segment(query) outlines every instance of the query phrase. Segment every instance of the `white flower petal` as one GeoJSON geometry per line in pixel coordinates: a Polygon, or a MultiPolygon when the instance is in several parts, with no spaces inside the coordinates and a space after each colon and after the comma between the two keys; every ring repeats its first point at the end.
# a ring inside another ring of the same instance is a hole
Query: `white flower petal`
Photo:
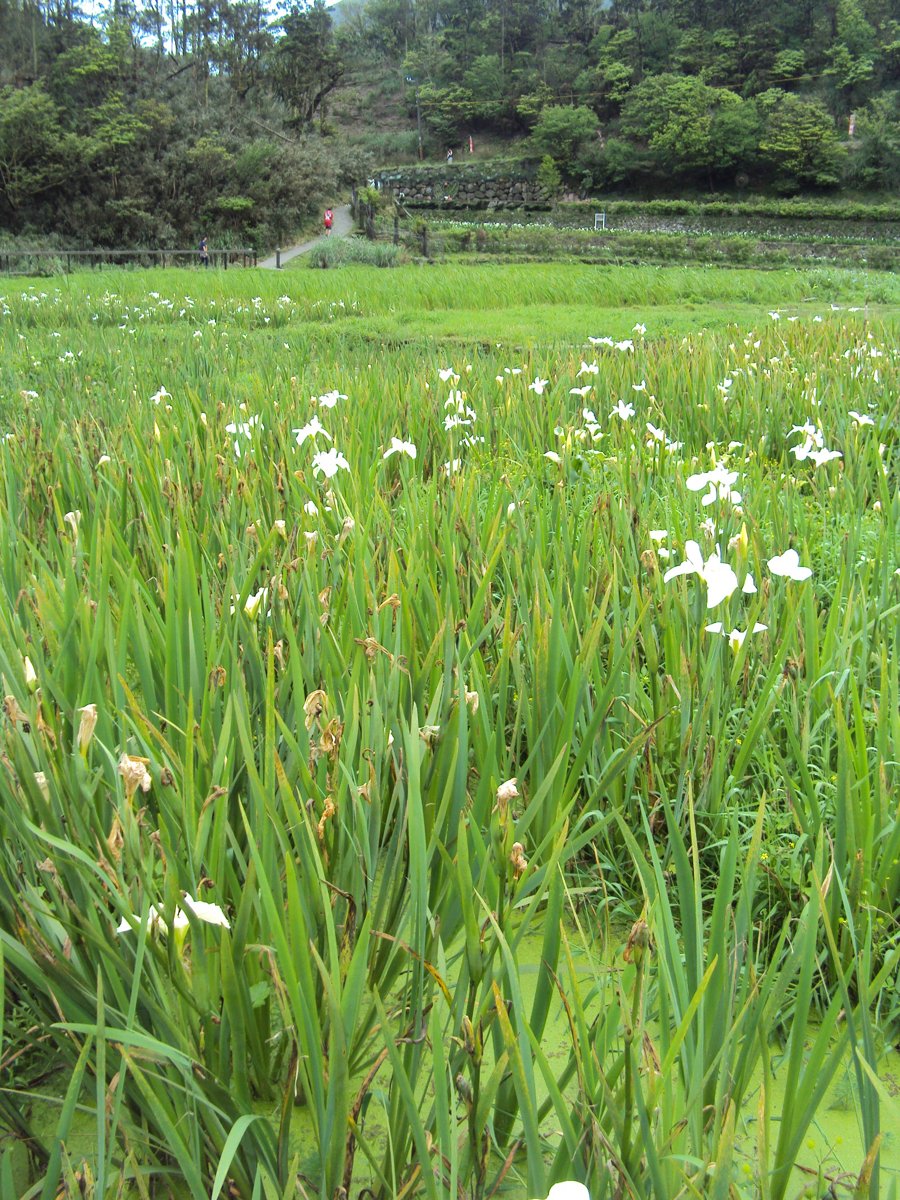
{"type": "Polygon", "coordinates": [[[590,1195],[586,1186],[580,1182],[572,1181],[564,1181],[551,1186],[547,1200],[590,1200],[590,1195]]]}
{"type": "Polygon", "coordinates": [[[812,577],[812,568],[799,566],[799,555],[797,551],[791,548],[781,555],[777,555],[767,561],[767,565],[770,572],[774,575],[787,578],[796,581],[802,581],[812,577]]]}
{"type": "Polygon", "coordinates": [[[222,908],[218,905],[195,900],[188,894],[184,894],[183,903],[192,915],[203,922],[221,926],[225,928],[230,928],[230,924],[222,908]]]}

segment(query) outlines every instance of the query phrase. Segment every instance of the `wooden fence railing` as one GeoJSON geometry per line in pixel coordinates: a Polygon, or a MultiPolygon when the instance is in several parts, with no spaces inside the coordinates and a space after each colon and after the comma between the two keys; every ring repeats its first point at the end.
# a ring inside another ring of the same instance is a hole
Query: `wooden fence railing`
{"type": "MultiPolygon", "coordinates": [[[[94,267],[102,264],[131,263],[137,266],[157,265],[164,268],[178,264],[186,265],[192,262],[200,266],[200,252],[196,249],[130,249],[108,248],[80,249],[0,249],[0,270],[7,274],[46,273],[48,267],[54,271],[61,269],[70,274],[75,263],[94,267]]],[[[255,250],[248,248],[209,249],[210,268],[228,269],[229,265],[257,266],[257,255],[255,250]]]]}

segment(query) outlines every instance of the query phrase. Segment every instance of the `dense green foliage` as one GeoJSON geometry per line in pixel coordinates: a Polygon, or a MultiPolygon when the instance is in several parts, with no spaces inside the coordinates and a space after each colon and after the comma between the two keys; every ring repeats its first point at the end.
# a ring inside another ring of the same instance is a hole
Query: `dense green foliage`
{"type": "Polygon", "coordinates": [[[214,244],[269,247],[291,235],[323,201],[332,202],[359,169],[339,146],[326,146],[309,125],[341,73],[325,8],[286,15],[277,41],[264,8],[251,2],[182,10],[175,15],[117,4],[95,26],[65,7],[0,2],[0,230],[18,236],[22,244],[42,244],[47,234],[62,245],[191,247],[204,232],[214,244]]]}
{"type": "Polygon", "coordinates": [[[688,186],[773,186],[782,191],[834,187],[844,182],[889,189],[900,184],[900,133],[897,84],[900,65],[900,22],[896,3],[889,0],[810,0],[806,3],[735,4],[717,0],[644,0],[606,5],[589,0],[557,5],[541,0],[423,0],[371,0],[363,6],[343,0],[351,12],[342,28],[357,50],[374,48],[403,66],[410,107],[417,92],[423,118],[437,144],[465,144],[468,133],[527,136],[527,153],[553,153],[568,182],[584,189],[615,186],[676,189],[688,186]]]}
{"type": "Polygon", "coordinates": [[[881,1049],[900,1027],[900,788],[897,277],[844,272],[722,272],[525,267],[374,270],[350,266],[337,273],[118,272],[0,288],[0,749],[0,1192],[6,1196],[255,1200],[537,1197],[563,1177],[589,1183],[593,1200],[788,1200],[805,1188],[819,1200],[879,1200],[882,1178],[895,1179],[897,1110],[881,1049]],[[823,1140],[815,1115],[843,1101],[856,1149],[823,1140]]]}
{"type": "Polygon", "coordinates": [[[0,230],[19,238],[56,236],[68,244],[191,246],[203,231],[220,244],[270,247],[299,228],[337,188],[364,179],[373,158],[415,157],[421,150],[443,157],[447,146],[506,146],[544,165],[544,182],[588,192],[601,188],[680,191],[686,188],[889,189],[900,186],[900,126],[897,89],[900,37],[896,0],[808,0],[806,4],[737,5],[718,0],[635,0],[610,6],[591,0],[555,5],[543,0],[342,0],[335,19],[321,0],[277,14],[257,0],[136,5],[115,0],[89,19],[74,6],[35,0],[0,0],[0,230]]]}

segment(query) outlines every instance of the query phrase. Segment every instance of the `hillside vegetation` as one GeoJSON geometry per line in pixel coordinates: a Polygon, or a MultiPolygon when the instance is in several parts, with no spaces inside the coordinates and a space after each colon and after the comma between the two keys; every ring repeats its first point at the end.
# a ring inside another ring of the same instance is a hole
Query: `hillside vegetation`
{"type": "MultiPolygon", "coordinates": [[[[897,82],[900,25],[896,4],[865,0],[792,4],[719,3],[714,0],[612,3],[503,3],[444,0],[423,5],[407,0],[374,0],[351,9],[340,26],[344,42],[400,67],[408,111],[414,115],[417,97],[427,150],[458,146],[467,151],[469,134],[479,146],[485,136],[527,139],[522,147],[533,157],[550,156],[564,181],[588,190],[597,186],[673,190],[689,187],[771,187],[783,192],[846,185],[891,189],[900,181],[897,82]]],[[[400,157],[416,147],[408,131],[392,140],[381,131],[369,144],[400,157]]],[[[364,85],[370,89],[378,73],[372,68],[364,85]]]]}
{"type": "Polygon", "coordinates": [[[540,162],[547,186],[674,194],[695,191],[891,190],[900,183],[898,96],[900,25],[896,0],[805,0],[803,4],[665,0],[620,2],[517,0],[347,0],[332,13],[321,2],[275,14],[254,0],[171,5],[118,0],[86,16],[70,3],[0,0],[0,235],[113,245],[176,245],[205,232],[219,244],[270,246],[300,228],[322,203],[381,163],[456,154],[513,152],[540,162]]]}

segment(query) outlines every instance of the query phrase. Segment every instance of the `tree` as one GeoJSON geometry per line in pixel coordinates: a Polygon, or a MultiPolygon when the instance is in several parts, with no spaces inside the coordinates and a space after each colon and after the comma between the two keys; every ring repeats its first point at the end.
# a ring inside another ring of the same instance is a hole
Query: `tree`
{"type": "Polygon", "coordinates": [[[467,88],[456,85],[441,88],[428,84],[420,89],[419,98],[423,118],[440,143],[444,145],[451,145],[456,142],[463,126],[471,121],[475,111],[475,103],[472,94],[467,88]]]}
{"type": "Polygon", "coordinates": [[[590,46],[590,56],[595,63],[583,71],[576,81],[576,89],[579,99],[604,117],[616,116],[638,74],[637,38],[634,31],[627,29],[616,31],[612,25],[606,24],[600,27],[590,46]]]}
{"type": "Polygon", "coordinates": [[[805,54],[801,49],[782,49],[776,56],[772,65],[771,74],[774,81],[779,85],[787,83],[792,83],[798,80],[804,75],[806,67],[805,54]]]}
{"type": "Polygon", "coordinates": [[[509,107],[506,101],[504,77],[500,67],[499,55],[480,55],[473,60],[464,77],[464,85],[471,94],[474,106],[474,116],[482,121],[499,120],[509,107]]]}
{"type": "Polygon", "coordinates": [[[850,159],[848,173],[851,181],[864,186],[896,191],[900,186],[900,93],[894,92],[877,97],[857,114],[855,137],[850,159]]]}
{"type": "Polygon", "coordinates": [[[264,10],[259,0],[239,0],[235,3],[220,3],[217,41],[212,48],[212,61],[216,69],[228,76],[235,91],[242,97],[259,82],[263,55],[272,46],[272,38],[266,28],[264,10]]]}
{"type": "Polygon", "coordinates": [[[792,94],[781,94],[771,106],[760,147],[761,155],[771,168],[778,186],[785,191],[798,190],[804,186],[833,187],[839,182],[846,153],[838,138],[834,120],[820,102],[803,99],[792,94]]]}
{"type": "Polygon", "coordinates": [[[535,88],[519,92],[515,105],[516,115],[525,128],[530,129],[534,127],[544,109],[551,105],[554,98],[552,92],[544,82],[538,82],[535,88]]]}
{"type": "Polygon", "coordinates": [[[271,76],[276,93],[292,110],[299,126],[309,126],[319,113],[326,97],[334,89],[344,73],[344,65],[334,37],[332,19],[322,0],[317,0],[307,9],[292,8],[282,21],[283,33],[271,57],[271,76]]]}
{"type": "Polygon", "coordinates": [[[543,109],[531,134],[531,144],[536,153],[549,156],[555,163],[564,166],[572,163],[585,143],[596,137],[599,126],[598,118],[592,110],[583,106],[571,107],[553,105],[543,109]]]}
{"type": "Polygon", "coordinates": [[[667,73],[662,75],[649,77],[631,91],[623,110],[622,129],[648,145],[662,172],[691,175],[733,165],[746,150],[746,135],[753,122],[742,121],[741,98],[727,89],[710,87],[700,79],[667,73]],[[741,148],[728,146],[730,137],[741,141],[741,148]]]}
{"type": "Polygon", "coordinates": [[[381,56],[385,56],[393,60],[400,60],[408,53],[416,39],[416,16],[414,0],[368,0],[363,10],[364,32],[368,44],[381,56]]]}
{"type": "Polygon", "coordinates": [[[78,139],[61,128],[58,109],[39,83],[23,89],[4,88],[0,94],[0,196],[12,214],[17,214],[31,201],[61,187],[82,165],[82,147],[78,139]]]}
{"type": "Polygon", "coordinates": [[[733,170],[748,172],[758,163],[760,142],[763,135],[763,122],[754,100],[737,100],[719,105],[713,116],[710,131],[712,168],[718,172],[733,170]]]}
{"type": "Polygon", "coordinates": [[[602,149],[593,180],[594,186],[613,186],[639,179],[645,179],[652,175],[654,164],[647,151],[627,140],[613,137],[607,139],[602,149]]]}

